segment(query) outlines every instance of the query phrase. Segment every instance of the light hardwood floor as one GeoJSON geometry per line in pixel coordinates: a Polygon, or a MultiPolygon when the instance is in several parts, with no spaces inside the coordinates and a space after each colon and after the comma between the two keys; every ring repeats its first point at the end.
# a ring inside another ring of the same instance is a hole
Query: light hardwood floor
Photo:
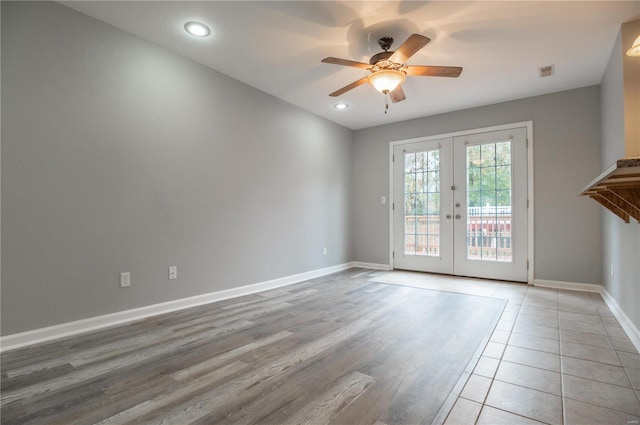
{"type": "Polygon", "coordinates": [[[396,424],[429,423],[439,416],[442,422],[456,398],[449,395],[457,387],[458,394],[471,371],[469,363],[478,358],[506,304],[503,300],[370,282],[379,273],[353,268],[345,272],[296,285],[156,317],[120,327],[3,354],[2,361],[2,424],[18,424],[229,423],[237,424],[376,423],[396,424]]]}

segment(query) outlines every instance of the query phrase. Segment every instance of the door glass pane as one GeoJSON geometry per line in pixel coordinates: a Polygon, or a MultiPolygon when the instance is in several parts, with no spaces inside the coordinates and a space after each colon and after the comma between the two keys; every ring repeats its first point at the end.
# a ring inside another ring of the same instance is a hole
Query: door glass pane
{"type": "Polygon", "coordinates": [[[467,259],[489,261],[512,262],[512,168],[512,151],[511,141],[466,146],[467,180],[467,259]]]}
{"type": "Polygon", "coordinates": [[[404,160],[404,255],[440,256],[440,197],[439,150],[432,150],[413,153],[405,153],[404,160]]]}

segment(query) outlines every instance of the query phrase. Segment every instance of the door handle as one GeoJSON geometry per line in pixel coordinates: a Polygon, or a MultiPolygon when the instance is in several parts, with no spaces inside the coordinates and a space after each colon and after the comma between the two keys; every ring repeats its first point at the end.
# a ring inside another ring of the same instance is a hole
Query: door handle
{"type": "Polygon", "coordinates": [[[459,220],[460,219],[463,217],[459,214],[457,214],[456,213],[455,218],[459,220]]]}
{"type": "Polygon", "coordinates": [[[447,214],[446,217],[447,219],[451,219],[452,217],[452,215],[451,214],[447,214]]]}

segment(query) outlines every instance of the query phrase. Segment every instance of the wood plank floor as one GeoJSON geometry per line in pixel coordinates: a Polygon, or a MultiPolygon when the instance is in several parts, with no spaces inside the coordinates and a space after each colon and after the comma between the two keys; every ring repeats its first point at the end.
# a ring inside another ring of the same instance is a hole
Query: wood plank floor
{"type": "Polygon", "coordinates": [[[444,420],[504,308],[504,300],[370,282],[377,272],[354,269],[284,288],[155,317],[102,331],[2,354],[1,424],[125,424],[133,423],[184,424],[232,423],[237,424],[300,424],[317,423],[372,424],[413,424],[444,420]]]}

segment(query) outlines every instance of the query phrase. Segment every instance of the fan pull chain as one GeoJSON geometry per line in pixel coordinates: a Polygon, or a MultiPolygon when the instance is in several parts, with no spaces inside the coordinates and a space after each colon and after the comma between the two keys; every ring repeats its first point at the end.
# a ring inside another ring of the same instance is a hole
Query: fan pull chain
{"type": "Polygon", "coordinates": [[[385,112],[383,113],[387,114],[389,108],[388,99],[388,95],[389,93],[387,89],[384,93],[385,95],[385,112]]]}

